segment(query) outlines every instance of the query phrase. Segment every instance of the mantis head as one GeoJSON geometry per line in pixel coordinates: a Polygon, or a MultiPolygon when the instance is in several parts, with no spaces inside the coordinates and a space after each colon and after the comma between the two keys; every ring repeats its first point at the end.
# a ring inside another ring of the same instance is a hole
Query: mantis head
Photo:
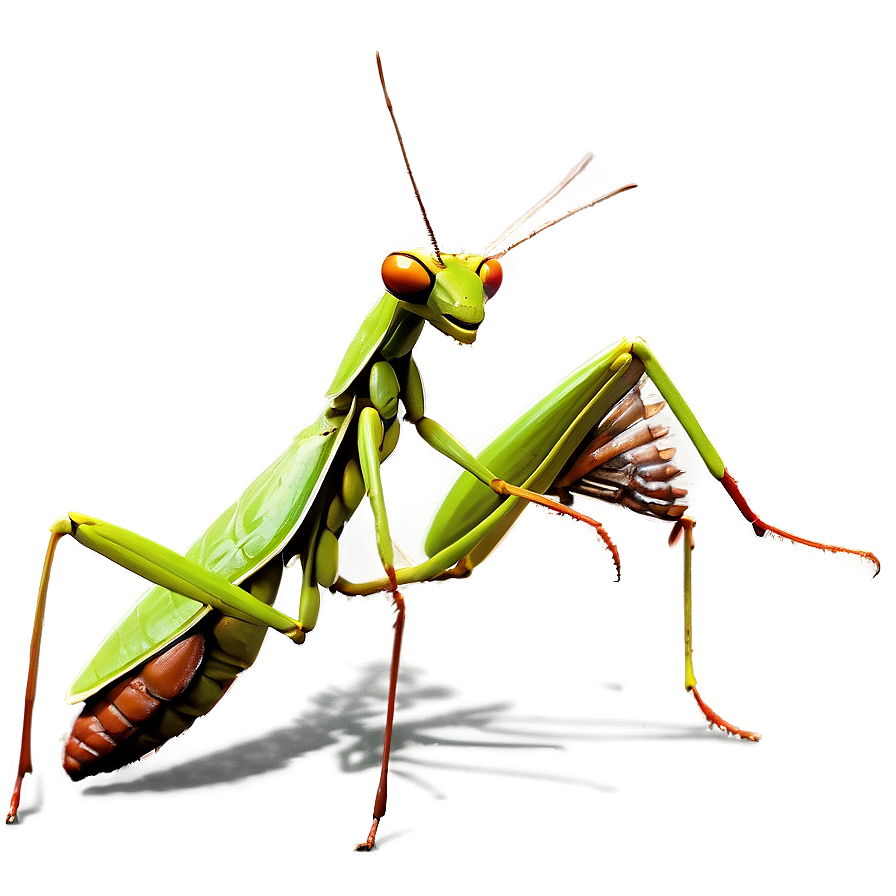
{"type": "Polygon", "coordinates": [[[474,343],[479,325],[483,322],[485,303],[496,293],[502,282],[502,268],[496,259],[469,253],[451,255],[420,249],[390,253],[383,262],[382,275],[385,286],[407,309],[430,323],[440,331],[464,344],[474,343]]]}
{"type": "Polygon", "coordinates": [[[475,341],[477,329],[484,319],[485,302],[496,293],[502,282],[503,274],[499,258],[544,230],[619,193],[634,188],[635,184],[626,185],[574,209],[544,224],[500,251],[493,251],[576,178],[592,160],[592,154],[586,154],[558,184],[508,227],[486,249],[484,254],[466,253],[451,255],[441,252],[415,180],[390,98],[387,91],[380,57],[377,52],[376,60],[383,93],[405,164],[432,246],[432,251],[425,249],[392,252],[383,262],[382,277],[387,290],[408,309],[463,344],[470,344],[475,341]]]}

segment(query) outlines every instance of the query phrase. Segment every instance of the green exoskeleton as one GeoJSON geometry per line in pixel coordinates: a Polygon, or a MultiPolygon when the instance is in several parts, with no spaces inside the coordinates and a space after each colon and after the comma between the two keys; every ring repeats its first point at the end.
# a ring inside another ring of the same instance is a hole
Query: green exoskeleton
{"type": "Polygon", "coordinates": [[[603,527],[571,506],[579,495],[613,502],[671,523],[670,542],[684,534],[685,588],[685,683],[710,723],[752,741],[759,736],[725,722],[699,697],[691,659],[690,620],[690,572],[692,530],[671,449],[661,441],[667,430],[649,421],[664,403],[646,404],[640,393],[643,379],[651,380],[705,462],[759,536],[769,532],[818,548],[855,554],[879,566],[873,554],[802,539],[766,524],[750,509],[721,458],[651,349],[642,340],[619,339],[585,363],[523,413],[476,456],[426,412],[422,380],[413,351],[427,323],[461,344],[474,343],[488,302],[502,285],[501,257],[548,226],[634,186],[628,185],[548,223],[501,249],[515,231],[582,171],[589,156],[480,254],[442,252],[420,198],[383,80],[384,95],[432,246],[389,253],[381,269],[386,292],[366,317],[338,367],[321,413],[182,556],[116,525],[73,512],[53,525],[39,592],[26,695],[20,762],[7,822],[16,821],[23,778],[31,770],[30,737],[42,622],[54,550],[65,534],[147,580],[153,585],[103,642],[72,683],[67,700],[85,703],[65,747],[64,768],[75,779],[123,767],[180,733],[215,705],[239,673],[252,664],[270,627],[301,644],[317,623],[322,588],[349,595],[388,592],[397,607],[381,773],[370,832],[359,848],[372,849],[386,806],[386,786],[405,607],[401,586],[468,576],[494,549],[529,503],[540,503],[593,527],[620,567],[615,547],[603,527]],[[426,561],[396,567],[380,468],[395,448],[402,416],[433,449],[451,459],[463,472],[435,514],[425,539],[426,561]],[[351,582],[339,575],[339,537],[365,496],[371,505],[383,575],[367,582],[351,582]],[[297,559],[301,570],[301,601],[296,619],[273,608],[283,569],[297,559]]]}

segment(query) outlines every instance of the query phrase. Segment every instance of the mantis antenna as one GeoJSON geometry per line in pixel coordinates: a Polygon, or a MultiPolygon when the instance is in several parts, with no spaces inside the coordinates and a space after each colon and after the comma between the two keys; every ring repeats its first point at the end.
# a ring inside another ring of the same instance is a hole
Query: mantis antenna
{"type": "MultiPolygon", "coordinates": [[[[522,243],[530,239],[539,233],[580,212],[621,193],[637,187],[637,184],[631,183],[612,191],[570,211],[563,215],[542,225],[521,239],[513,243],[502,251],[489,255],[488,259],[498,259],[522,243]]],[[[590,159],[587,155],[570,173],[564,180],[520,219],[519,223],[523,223],[529,216],[542,207],[573,179],[590,159]]],[[[507,236],[520,224],[516,224],[504,232],[507,236]]],[[[490,247],[500,243],[506,236],[497,239],[490,247]]]]}
{"type": "Polygon", "coordinates": [[[427,214],[409,162],[407,154],[389,95],[387,90],[380,56],[377,51],[376,58],[379,75],[386,104],[393,123],[409,177],[422,214],[423,219],[428,232],[439,264],[444,266],[438,244],[427,214]]]}
{"type": "Polygon", "coordinates": [[[593,159],[593,153],[589,152],[571,169],[561,181],[536,203],[513,222],[495,239],[485,249],[486,256],[495,249],[525,222],[544,207],[578,176],[593,159]]]}

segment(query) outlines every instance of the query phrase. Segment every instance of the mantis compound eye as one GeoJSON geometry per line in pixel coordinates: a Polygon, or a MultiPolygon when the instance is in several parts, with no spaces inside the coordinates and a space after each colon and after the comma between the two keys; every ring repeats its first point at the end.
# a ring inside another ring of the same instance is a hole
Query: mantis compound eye
{"type": "Polygon", "coordinates": [[[416,258],[406,254],[392,253],[384,260],[381,271],[383,281],[388,291],[398,298],[410,302],[426,302],[435,280],[434,275],[416,258]]]}
{"type": "Polygon", "coordinates": [[[503,279],[503,271],[501,266],[496,259],[486,259],[480,266],[477,272],[483,284],[483,288],[486,295],[489,299],[493,297],[500,287],[503,279]]]}

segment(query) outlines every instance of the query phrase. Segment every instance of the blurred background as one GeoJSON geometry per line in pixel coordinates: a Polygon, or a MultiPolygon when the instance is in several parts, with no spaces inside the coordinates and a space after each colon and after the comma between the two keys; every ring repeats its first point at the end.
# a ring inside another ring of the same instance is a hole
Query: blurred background
{"type": "MultiPolygon", "coordinates": [[[[533,509],[470,581],[410,588],[389,808],[374,855],[351,854],[370,826],[384,713],[392,613],[386,599],[325,598],[318,629],[301,649],[271,635],[258,662],[210,716],[145,763],[73,786],[58,767],[62,738],[75,711],[61,700],[69,681],[144,586],[71,542],[60,547],[50,594],[35,727],[35,775],[26,780],[21,825],[0,835],[3,864],[35,882],[61,883],[85,864],[100,875],[155,878],[177,891],[194,881],[243,887],[363,886],[367,892],[495,886],[636,892],[680,882],[696,892],[777,887],[873,889],[894,833],[878,810],[894,800],[891,712],[893,606],[889,355],[894,189],[892,26],[878,4],[663,4],[553,3],[535,15],[512,3],[455,3],[438,8],[388,1],[350,8],[283,3],[27,4],[0,13],[0,290],[3,296],[2,549],[5,561],[2,764],[12,785],[33,606],[49,523],[71,509],[99,516],[182,550],[314,416],[346,345],[382,289],[378,269],[388,251],[428,243],[381,95],[373,53],[379,51],[415,175],[443,250],[480,250],[590,149],[595,162],[544,215],[546,219],[632,180],[640,186],[515,249],[473,348],[427,332],[417,351],[431,416],[476,448],[581,361],[622,336],[647,338],[763,519],[806,536],[875,550],[885,566],[874,582],[869,565],[757,538],[680,437],[677,441],[696,519],[694,642],[700,693],[732,722],[764,732],[759,746],[710,735],[682,686],[681,559],[663,524],[600,504],[581,505],[605,524],[621,550],[622,582],[589,530],[533,509]]],[[[394,534],[418,558],[422,529],[456,472],[407,430],[384,473],[394,534]]],[[[362,512],[342,542],[348,575],[377,573],[370,520],[362,512]]],[[[298,571],[285,578],[280,607],[296,611],[298,571]]]]}

